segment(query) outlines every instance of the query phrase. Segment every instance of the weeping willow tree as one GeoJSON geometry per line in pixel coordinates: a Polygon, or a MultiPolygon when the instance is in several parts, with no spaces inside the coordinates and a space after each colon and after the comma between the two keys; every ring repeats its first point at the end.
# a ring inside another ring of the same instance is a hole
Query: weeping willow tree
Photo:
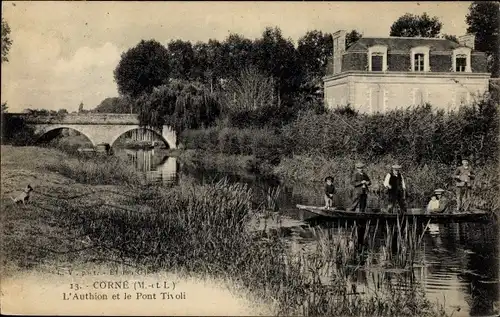
{"type": "Polygon", "coordinates": [[[188,129],[196,129],[206,127],[213,123],[220,116],[220,105],[217,96],[206,89],[203,85],[196,83],[188,83],[180,81],[173,81],[167,85],[160,86],[154,89],[152,93],[143,95],[136,100],[136,106],[139,110],[139,118],[141,126],[148,126],[156,128],[160,128],[164,125],[169,125],[178,133],[188,129]]]}

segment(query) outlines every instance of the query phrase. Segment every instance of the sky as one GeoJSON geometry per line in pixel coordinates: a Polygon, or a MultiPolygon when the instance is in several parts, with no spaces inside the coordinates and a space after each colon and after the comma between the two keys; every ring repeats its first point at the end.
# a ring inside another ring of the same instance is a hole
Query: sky
{"type": "Polygon", "coordinates": [[[465,19],[470,2],[286,2],[122,2],[118,1],[100,2],[2,1],[2,15],[11,28],[12,45],[9,54],[9,62],[2,64],[1,102],[7,102],[9,112],[19,112],[26,108],[76,111],[82,101],[85,109],[95,108],[104,98],[118,96],[117,88],[113,78],[113,71],[117,65],[123,52],[136,45],[141,40],[155,39],[166,46],[169,41],[176,39],[188,40],[193,43],[213,39],[223,40],[231,33],[238,33],[250,39],[258,38],[266,26],[280,27],[284,35],[295,42],[309,30],[319,30],[332,33],[340,29],[350,30],[355,29],[367,36],[388,36],[391,24],[405,13],[420,14],[426,12],[431,16],[437,16],[443,24],[442,34],[464,35],[467,27],[465,19]]]}

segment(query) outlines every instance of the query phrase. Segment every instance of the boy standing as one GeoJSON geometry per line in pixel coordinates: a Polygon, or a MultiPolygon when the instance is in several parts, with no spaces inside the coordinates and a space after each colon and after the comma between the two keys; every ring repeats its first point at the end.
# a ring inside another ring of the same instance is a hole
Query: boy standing
{"type": "Polygon", "coordinates": [[[405,180],[403,176],[400,172],[401,166],[398,164],[393,164],[392,167],[392,171],[386,175],[384,182],[384,186],[387,190],[389,198],[389,202],[388,211],[392,213],[395,204],[398,203],[400,208],[400,212],[405,213],[406,209],[405,197],[406,187],[405,180]]]}
{"type": "Polygon", "coordinates": [[[462,211],[464,200],[469,200],[470,192],[472,185],[472,180],[476,177],[472,170],[467,159],[462,159],[462,165],[457,168],[453,176],[456,181],[456,190],[457,208],[457,212],[462,211]]]}
{"type": "Polygon", "coordinates": [[[367,199],[368,187],[371,185],[371,181],[367,174],[363,170],[365,164],[358,162],[355,166],[356,170],[352,177],[351,182],[354,187],[354,199],[350,209],[351,211],[355,211],[359,204],[359,212],[365,212],[367,203],[367,199]]]}
{"type": "Polygon", "coordinates": [[[333,177],[329,176],[325,178],[326,185],[325,183],[325,193],[324,197],[325,201],[325,208],[329,208],[333,207],[333,196],[335,193],[335,188],[333,184],[333,177]]]}

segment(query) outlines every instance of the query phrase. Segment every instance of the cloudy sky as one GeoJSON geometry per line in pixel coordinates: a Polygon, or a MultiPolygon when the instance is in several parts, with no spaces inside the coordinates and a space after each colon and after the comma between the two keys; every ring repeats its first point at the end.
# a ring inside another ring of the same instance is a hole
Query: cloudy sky
{"type": "Polygon", "coordinates": [[[284,34],[295,42],[309,30],[317,29],[326,32],[333,32],[339,29],[357,29],[367,36],[388,36],[390,25],[400,16],[407,12],[418,14],[426,12],[432,16],[437,16],[443,24],[442,33],[458,35],[466,34],[465,16],[470,2],[381,2],[377,3],[367,2],[354,3],[336,2],[184,2],[53,2],[46,1],[22,2],[2,1],[2,15],[10,26],[13,43],[9,55],[9,63],[2,63],[2,81],[1,100],[7,102],[10,112],[22,111],[26,107],[57,110],[63,108],[74,112],[82,101],[85,109],[95,108],[104,98],[118,95],[113,73],[122,52],[134,46],[142,39],[155,39],[165,45],[172,39],[180,39],[192,41],[206,41],[211,38],[222,40],[231,32],[238,33],[252,39],[259,37],[266,26],[279,26],[284,34]]]}

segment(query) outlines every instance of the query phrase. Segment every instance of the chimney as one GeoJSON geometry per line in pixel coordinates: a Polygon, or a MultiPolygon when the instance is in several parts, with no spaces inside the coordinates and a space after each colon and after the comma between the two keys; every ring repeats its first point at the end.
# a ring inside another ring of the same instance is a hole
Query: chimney
{"type": "Polygon", "coordinates": [[[470,48],[473,50],[475,49],[475,35],[471,34],[465,34],[467,35],[459,36],[458,38],[459,44],[470,48]]]}
{"type": "Polygon", "coordinates": [[[334,75],[340,73],[342,69],[342,55],[345,51],[346,47],[345,43],[346,41],[346,31],[344,30],[340,30],[332,34],[333,42],[333,73],[334,75]]]}

